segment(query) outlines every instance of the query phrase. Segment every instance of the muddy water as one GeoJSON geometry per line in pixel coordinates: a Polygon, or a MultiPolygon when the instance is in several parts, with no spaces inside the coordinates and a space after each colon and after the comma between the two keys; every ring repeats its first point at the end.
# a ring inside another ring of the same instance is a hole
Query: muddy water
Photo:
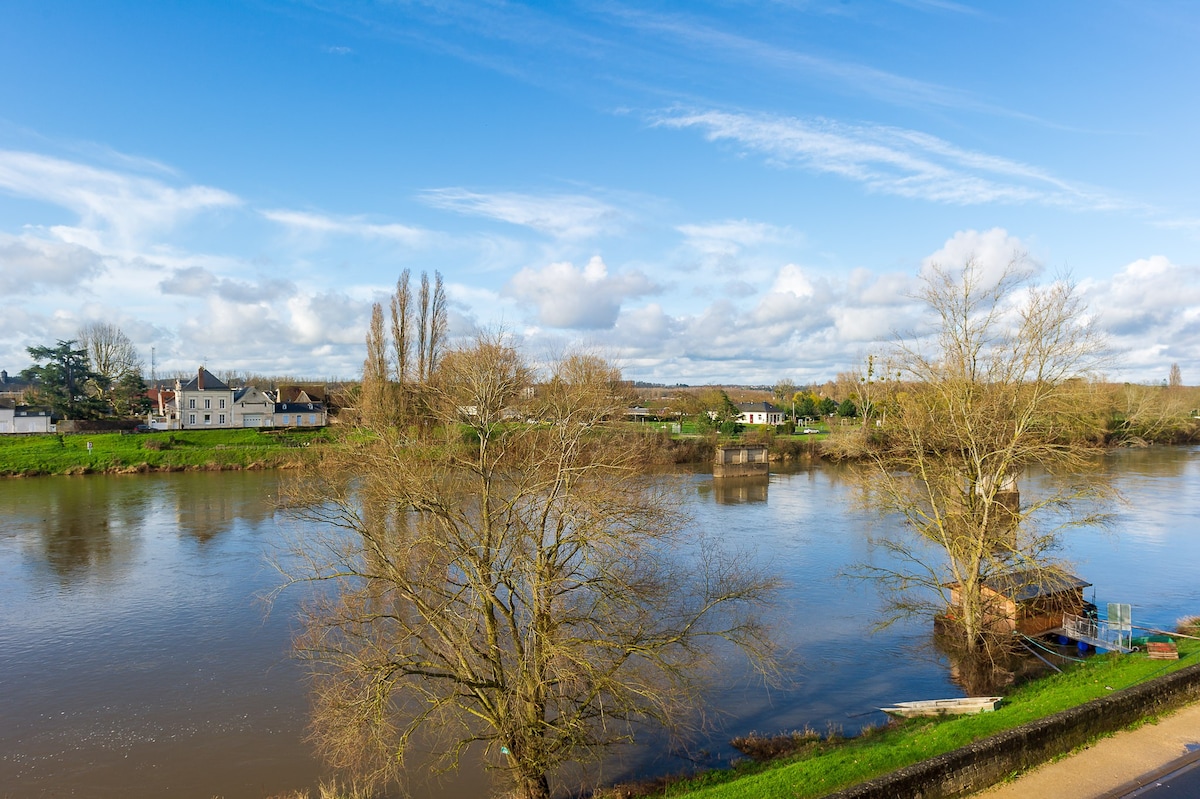
{"type": "MultiPolygon", "coordinates": [[[[0,480],[0,797],[215,797],[257,799],[314,785],[322,771],[303,738],[307,706],[301,671],[287,656],[297,595],[284,594],[269,613],[258,598],[279,583],[269,561],[284,534],[295,534],[294,523],[275,516],[271,498],[279,477],[268,472],[0,480]]],[[[816,468],[718,489],[702,474],[688,479],[689,504],[697,522],[781,573],[787,581],[779,616],[779,637],[795,652],[794,685],[767,693],[745,680],[734,657],[716,698],[717,729],[682,757],[657,740],[604,769],[604,778],[678,770],[693,760],[716,765],[732,754],[723,741],[740,732],[808,727],[854,731],[884,702],[956,694],[945,662],[928,651],[924,625],[899,626],[872,635],[879,600],[867,587],[836,576],[851,564],[877,558],[866,537],[879,521],[854,508],[836,469],[816,468]]],[[[1098,601],[1130,602],[1136,623],[1167,626],[1186,613],[1200,613],[1200,447],[1119,452],[1108,460],[1125,500],[1108,531],[1078,530],[1065,537],[1063,553],[1096,588],[1098,601]]],[[[418,797],[477,796],[486,792],[486,778],[472,772],[448,783],[417,787],[418,797]]]]}

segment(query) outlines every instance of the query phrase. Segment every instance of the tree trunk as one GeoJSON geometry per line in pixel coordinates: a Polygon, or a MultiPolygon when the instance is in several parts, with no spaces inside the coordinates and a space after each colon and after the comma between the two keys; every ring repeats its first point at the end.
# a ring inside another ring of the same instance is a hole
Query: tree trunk
{"type": "Polygon", "coordinates": [[[522,799],[550,799],[551,795],[547,778],[545,774],[535,775],[530,774],[521,776],[519,788],[522,799]]]}

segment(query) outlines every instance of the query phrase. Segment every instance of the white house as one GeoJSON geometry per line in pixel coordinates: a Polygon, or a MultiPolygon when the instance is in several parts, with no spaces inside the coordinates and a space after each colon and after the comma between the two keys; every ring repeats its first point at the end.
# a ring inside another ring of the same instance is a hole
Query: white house
{"type": "Polygon", "coordinates": [[[754,403],[740,403],[736,406],[739,412],[738,422],[743,424],[764,425],[778,425],[783,423],[785,412],[768,402],[756,402],[754,403]]]}
{"type": "Polygon", "coordinates": [[[17,405],[10,400],[0,400],[0,434],[37,433],[47,433],[54,432],[56,428],[49,408],[36,406],[17,405]]]}
{"type": "Polygon", "coordinates": [[[232,427],[272,427],[275,402],[267,393],[253,386],[234,389],[232,427]]]}
{"type": "Polygon", "coordinates": [[[175,396],[179,425],[182,429],[234,428],[233,414],[234,391],[202,367],[197,371],[197,376],[184,385],[177,379],[175,396]]]}

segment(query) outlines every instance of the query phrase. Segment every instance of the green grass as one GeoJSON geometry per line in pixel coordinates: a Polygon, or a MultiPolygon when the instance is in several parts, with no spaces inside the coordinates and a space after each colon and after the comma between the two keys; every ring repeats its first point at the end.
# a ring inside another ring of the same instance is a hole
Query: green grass
{"type": "Polygon", "coordinates": [[[143,434],[89,433],[62,435],[0,436],[0,476],[78,474],[148,470],[213,469],[274,467],[286,465],[304,456],[309,445],[329,440],[326,431],[294,429],[275,431],[238,429],[167,431],[143,434]],[[91,453],[86,446],[90,441],[92,445],[91,453]]]}
{"type": "Polygon", "coordinates": [[[1095,656],[1065,672],[1031,682],[1016,689],[995,712],[940,720],[915,719],[853,739],[815,743],[803,754],[786,760],[763,764],[746,762],[730,770],[708,772],[668,787],[661,796],[694,799],[758,799],[818,797],[953,750],[991,735],[1101,697],[1195,663],[1200,652],[1200,642],[1179,641],[1180,661],[1149,660],[1144,654],[1095,656]]]}

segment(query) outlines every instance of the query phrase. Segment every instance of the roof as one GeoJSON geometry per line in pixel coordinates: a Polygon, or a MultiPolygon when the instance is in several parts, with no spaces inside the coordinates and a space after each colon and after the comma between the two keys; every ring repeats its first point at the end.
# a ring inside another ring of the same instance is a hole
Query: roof
{"type": "Polygon", "coordinates": [[[197,377],[182,386],[181,391],[230,391],[229,386],[225,384],[201,366],[198,370],[197,377]]]}
{"type": "Polygon", "coordinates": [[[296,402],[292,403],[275,403],[275,412],[279,413],[286,412],[300,412],[307,411],[318,412],[323,410],[322,403],[316,402],[296,402]]]}
{"type": "Polygon", "coordinates": [[[984,585],[993,591],[1017,602],[1022,602],[1042,596],[1047,596],[1093,585],[1076,576],[1056,569],[1029,569],[1007,572],[991,576],[984,580],[984,585]]]}
{"type": "Polygon", "coordinates": [[[255,386],[245,386],[234,390],[234,401],[239,402],[248,395],[252,395],[256,392],[261,395],[262,395],[264,402],[270,402],[265,393],[261,391],[255,386]]]}
{"type": "Polygon", "coordinates": [[[783,410],[768,402],[750,402],[746,403],[740,403],[736,404],[737,409],[743,413],[783,413],[783,410]]]}
{"type": "Polygon", "coordinates": [[[278,402],[323,402],[325,398],[325,390],[324,386],[304,385],[281,385],[278,389],[278,402]]]}

